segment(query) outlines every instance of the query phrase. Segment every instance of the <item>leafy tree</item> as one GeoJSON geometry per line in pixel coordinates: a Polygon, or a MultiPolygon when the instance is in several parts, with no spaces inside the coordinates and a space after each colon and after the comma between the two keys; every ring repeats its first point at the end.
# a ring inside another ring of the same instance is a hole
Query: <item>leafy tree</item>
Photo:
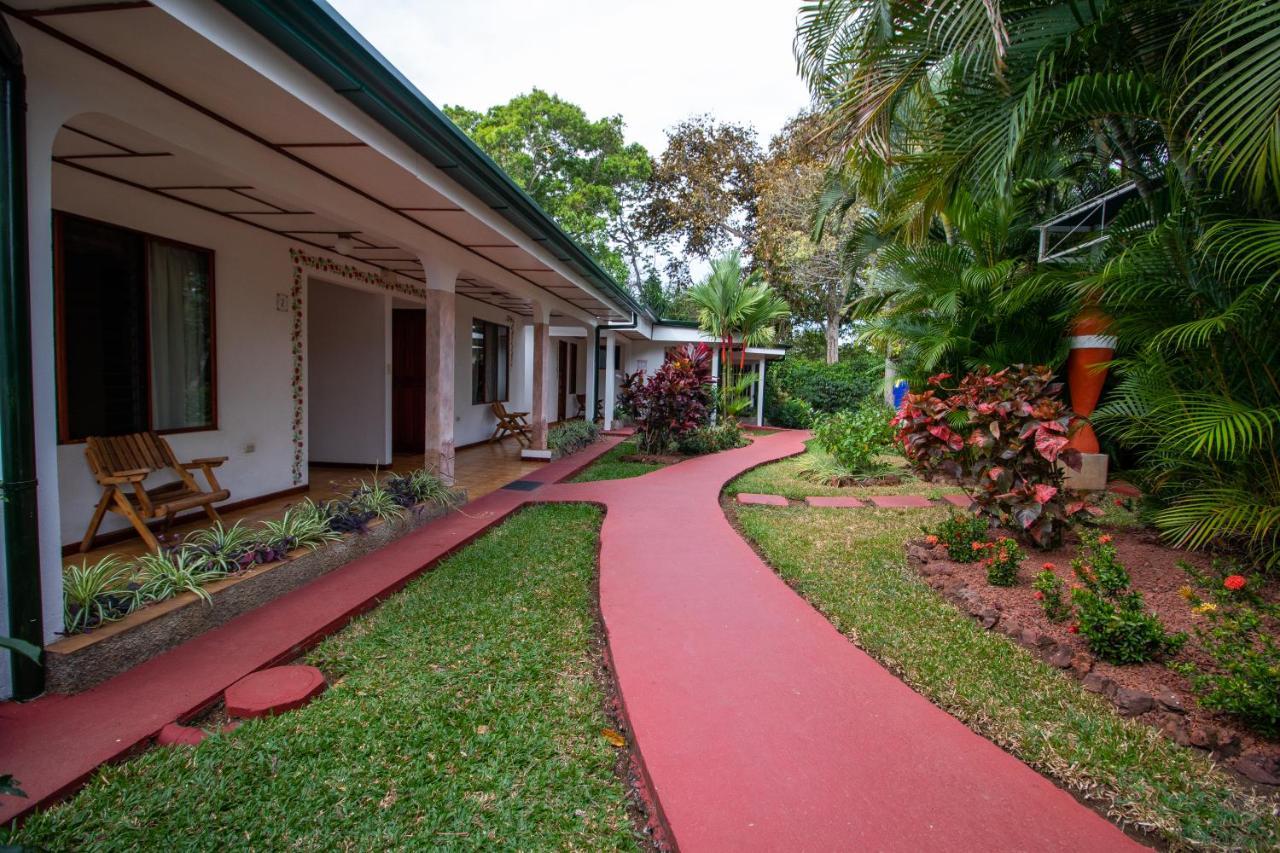
{"type": "Polygon", "coordinates": [[[721,123],[706,115],[685,120],[667,132],[667,147],[654,164],[643,203],[636,209],[637,232],[651,244],[673,246],[679,251],[668,251],[667,273],[674,280],[687,283],[689,274],[682,255],[708,260],[727,249],[746,250],[751,244],[756,198],[755,170],[762,156],[752,127],[721,123]]]}
{"type": "Polygon", "coordinates": [[[585,246],[616,279],[641,281],[638,242],[627,239],[628,204],[634,204],[650,175],[651,161],[643,145],[625,142],[622,116],[610,116],[592,121],[579,106],[536,88],[480,113],[460,106],[445,106],[445,112],[572,236],[585,246]]]}
{"type": "Polygon", "coordinates": [[[859,282],[858,261],[845,252],[841,223],[815,231],[823,193],[829,182],[828,153],[819,136],[823,126],[821,114],[803,114],[791,120],[771,142],[768,154],[757,169],[756,225],[752,253],[754,263],[763,270],[789,304],[796,319],[821,324],[825,337],[825,359],[832,365],[839,359],[839,331],[847,318],[848,303],[859,282]]]}
{"type": "Polygon", "coordinates": [[[1157,524],[1176,542],[1190,546],[1236,545],[1267,565],[1280,566],[1280,317],[1274,306],[1280,294],[1280,124],[1276,120],[1280,81],[1274,58],[1280,50],[1280,6],[1266,0],[1002,0],[969,0],[924,4],[902,0],[816,0],[802,8],[795,44],[800,70],[824,108],[828,135],[838,144],[848,194],[831,209],[869,204],[896,245],[935,239],[955,246],[959,230],[949,208],[963,194],[981,207],[1033,185],[1039,201],[1058,210],[1120,180],[1132,181],[1140,198],[1111,220],[1108,240],[1078,258],[1040,270],[1019,288],[1098,307],[1113,318],[1119,341],[1116,387],[1099,411],[1099,427],[1142,460],[1136,476],[1155,505],[1157,524]]]}

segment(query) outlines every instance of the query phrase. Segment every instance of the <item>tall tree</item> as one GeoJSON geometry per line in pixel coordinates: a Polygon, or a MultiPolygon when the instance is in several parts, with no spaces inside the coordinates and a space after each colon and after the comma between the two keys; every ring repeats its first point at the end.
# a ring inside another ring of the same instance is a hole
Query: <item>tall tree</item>
{"type": "Polygon", "coordinates": [[[847,306],[859,281],[858,261],[842,250],[847,230],[841,217],[815,233],[822,194],[829,180],[828,149],[820,134],[825,118],[815,114],[803,114],[791,120],[770,142],[768,154],[757,168],[757,201],[752,258],[791,306],[795,319],[822,324],[826,341],[826,362],[834,364],[839,358],[839,333],[847,315],[847,306]]]}
{"type": "Polygon", "coordinates": [[[460,106],[445,106],[445,112],[570,234],[594,254],[604,267],[620,281],[640,280],[640,243],[622,238],[629,210],[651,174],[651,160],[643,145],[625,142],[623,118],[617,115],[591,120],[579,106],[536,88],[480,113],[460,106]]]}
{"type": "Polygon", "coordinates": [[[637,208],[636,223],[638,231],[650,243],[667,245],[668,277],[681,284],[689,283],[689,272],[682,255],[707,260],[727,250],[745,250],[751,245],[756,199],[756,168],[763,156],[752,127],[720,122],[705,114],[684,121],[667,132],[668,145],[653,166],[645,201],[637,208]]]}

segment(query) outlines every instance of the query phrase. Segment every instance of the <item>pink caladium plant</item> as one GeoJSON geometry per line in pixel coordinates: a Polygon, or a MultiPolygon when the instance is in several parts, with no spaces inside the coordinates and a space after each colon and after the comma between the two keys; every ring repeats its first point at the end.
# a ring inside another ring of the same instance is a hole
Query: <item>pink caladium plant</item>
{"type": "Polygon", "coordinates": [[[1065,527],[1100,511],[1079,495],[1064,488],[1062,464],[1079,471],[1081,461],[1080,452],[1069,446],[1069,438],[1079,421],[1060,398],[1062,387],[1048,368],[1018,365],[995,372],[983,368],[962,378],[953,390],[941,386],[948,374],[931,377],[931,388],[905,397],[894,421],[897,441],[912,466],[922,475],[942,474],[954,478],[968,490],[980,511],[1040,548],[1053,548],[1060,542],[1065,527]]]}

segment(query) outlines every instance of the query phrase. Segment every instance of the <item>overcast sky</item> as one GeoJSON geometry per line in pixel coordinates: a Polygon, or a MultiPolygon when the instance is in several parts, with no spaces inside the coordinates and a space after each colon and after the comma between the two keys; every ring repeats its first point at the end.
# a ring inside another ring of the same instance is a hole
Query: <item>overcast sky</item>
{"type": "Polygon", "coordinates": [[[457,104],[481,110],[537,86],[582,106],[591,118],[620,113],[626,122],[628,141],[639,141],[655,155],[665,147],[664,130],[692,115],[709,112],[716,118],[755,126],[762,144],[807,103],[806,89],[795,73],[791,49],[798,0],[328,0],[436,105],[457,104]]]}

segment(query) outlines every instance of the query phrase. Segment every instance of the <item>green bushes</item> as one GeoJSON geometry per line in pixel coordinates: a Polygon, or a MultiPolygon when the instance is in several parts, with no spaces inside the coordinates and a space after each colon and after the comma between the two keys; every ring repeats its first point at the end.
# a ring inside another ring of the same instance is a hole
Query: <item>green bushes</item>
{"type": "Polygon", "coordinates": [[[737,421],[732,419],[726,419],[717,424],[704,426],[683,435],[676,441],[676,448],[680,453],[690,455],[703,455],[735,448],[746,444],[741,428],[737,421]]]}
{"type": "Polygon", "coordinates": [[[1007,537],[1002,537],[996,541],[983,543],[983,549],[988,554],[982,561],[987,570],[987,582],[993,586],[1010,587],[1016,585],[1018,568],[1025,555],[1014,539],[1007,537]]]}
{"type": "Polygon", "coordinates": [[[833,457],[841,468],[851,475],[863,475],[875,472],[881,466],[876,458],[890,446],[893,436],[889,411],[876,401],[867,401],[853,411],[842,411],[820,417],[816,420],[813,431],[817,443],[833,457]]]}
{"type": "Polygon", "coordinates": [[[1175,662],[1171,667],[1188,677],[1203,706],[1236,716],[1259,732],[1271,737],[1280,736],[1280,647],[1274,638],[1274,629],[1280,617],[1280,607],[1266,602],[1252,591],[1243,575],[1218,571],[1216,577],[1208,577],[1185,563],[1184,568],[1209,599],[1204,599],[1188,585],[1181,591],[1196,612],[1207,618],[1208,627],[1195,630],[1199,643],[1212,662],[1211,667],[1202,667],[1194,662],[1175,662]]]}
{"type": "Polygon", "coordinates": [[[1072,591],[1072,599],[1077,611],[1077,630],[1085,639],[1091,651],[1103,660],[1115,664],[1142,663],[1175,651],[1185,642],[1185,634],[1167,634],[1158,617],[1146,610],[1142,593],[1131,588],[1129,574],[1119,562],[1108,535],[1096,536],[1087,533],[1082,536],[1085,544],[1080,556],[1073,561],[1073,571],[1083,585],[1072,591]]]}
{"type": "Polygon", "coordinates": [[[1052,563],[1045,563],[1033,582],[1035,598],[1039,601],[1046,616],[1051,622],[1062,622],[1071,616],[1073,611],[1066,594],[1066,583],[1056,574],[1052,563]]]}
{"type": "Polygon", "coordinates": [[[812,426],[816,414],[812,406],[804,400],[797,397],[788,397],[775,404],[771,410],[766,400],[766,416],[770,424],[777,427],[796,429],[807,429],[812,426]]]}
{"type": "Polygon", "coordinates": [[[595,442],[599,436],[599,430],[594,423],[584,420],[571,420],[563,423],[551,429],[547,438],[548,448],[559,455],[567,455],[577,451],[595,442]]]}
{"type": "Polygon", "coordinates": [[[981,549],[976,547],[985,541],[989,523],[985,518],[973,514],[952,512],[948,517],[936,527],[924,530],[928,535],[927,540],[930,545],[942,544],[946,548],[949,558],[954,561],[963,563],[976,562],[979,558],[981,549]]]}
{"type": "Polygon", "coordinates": [[[769,369],[767,376],[765,414],[770,423],[779,426],[808,426],[797,422],[805,414],[801,404],[816,413],[830,413],[854,409],[870,398],[878,398],[883,378],[883,359],[859,348],[854,348],[838,363],[829,365],[822,361],[791,356],[769,369]]]}

